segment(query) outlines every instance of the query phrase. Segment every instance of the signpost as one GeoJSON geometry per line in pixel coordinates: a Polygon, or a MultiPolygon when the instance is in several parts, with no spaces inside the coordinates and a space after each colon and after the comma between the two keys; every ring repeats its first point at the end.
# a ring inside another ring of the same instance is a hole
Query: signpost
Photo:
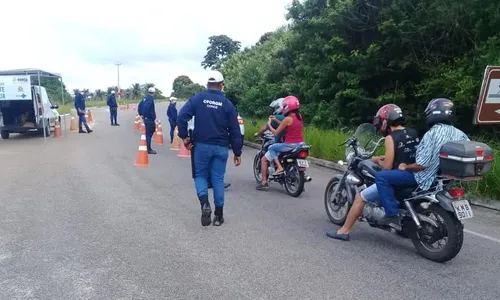
{"type": "Polygon", "coordinates": [[[473,122],[474,125],[491,124],[500,124],[500,66],[487,66],[485,71],[478,101],[473,122]]]}
{"type": "Polygon", "coordinates": [[[31,85],[30,76],[26,75],[12,76],[4,75],[0,77],[0,101],[5,100],[32,100],[31,85]]]}

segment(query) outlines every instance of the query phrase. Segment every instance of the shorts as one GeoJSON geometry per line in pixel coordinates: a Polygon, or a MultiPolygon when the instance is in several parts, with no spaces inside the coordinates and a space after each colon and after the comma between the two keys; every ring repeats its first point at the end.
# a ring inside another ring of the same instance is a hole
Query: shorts
{"type": "Polygon", "coordinates": [[[380,197],[376,184],[373,184],[367,188],[363,190],[362,190],[360,194],[362,199],[366,202],[375,202],[380,200],[380,197]]]}

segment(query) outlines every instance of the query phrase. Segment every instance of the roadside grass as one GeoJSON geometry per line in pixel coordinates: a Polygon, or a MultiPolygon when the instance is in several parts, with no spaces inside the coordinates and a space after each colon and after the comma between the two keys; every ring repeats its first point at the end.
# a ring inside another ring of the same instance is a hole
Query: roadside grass
{"type": "MultiPolygon", "coordinates": [[[[304,129],[305,140],[307,144],[311,145],[310,156],[335,162],[341,160],[345,160],[345,146],[338,146],[351,136],[339,130],[328,130],[320,129],[309,126],[304,129]]],[[[492,171],[481,181],[462,182],[461,185],[465,188],[467,192],[484,197],[500,200],[500,165],[494,162],[492,171]]],[[[245,139],[251,142],[255,142],[254,135],[262,125],[268,121],[264,119],[257,119],[245,118],[245,139]],[[257,121],[257,126],[252,126],[251,120],[257,121]]],[[[490,146],[494,151],[494,157],[500,157],[500,142],[492,141],[487,141],[480,137],[471,137],[472,140],[484,142],[490,146]]],[[[380,155],[384,153],[383,145],[378,150],[376,154],[380,155]]]]}

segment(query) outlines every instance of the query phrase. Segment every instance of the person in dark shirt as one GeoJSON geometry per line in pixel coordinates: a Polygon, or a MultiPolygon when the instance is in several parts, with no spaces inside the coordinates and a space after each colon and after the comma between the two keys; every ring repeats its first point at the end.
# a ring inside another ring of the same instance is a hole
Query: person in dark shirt
{"type": "Polygon", "coordinates": [[[156,129],[156,123],[155,125],[156,116],[154,100],[154,95],[157,90],[153,87],[148,88],[148,95],[139,103],[138,110],[139,115],[143,118],[146,132],[147,150],[148,154],[157,154],[157,152],[151,148],[151,143],[152,137],[156,129]]]}
{"type": "Polygon", "coordinates": [[[167,110],[167,115],[170,126],[170,143],[173,143],[174,135],[175,128],[177,125],[178,112],[176,106],[176,100],[178,100],[174,97],[170,97],[170,103],[167,110]]]}
{"type": "Polygon", "coordinates": [[[111,127],[112,126],[119,126],[119,124],[117,122],[117,110],[118,106],[116,98],[115,92],[113,89],[107,100],[107,104],[109,108],[110,114],[111,127]]]}
{"type": "Polygon", "coordinates": [[[212,224],[211,216],[212,212],[208,198],[208,178],[210,174],[214,192],[214,200],[215,208],[213,224],[219,226],[224,223],[223,213],[224,201],[224,179],[228,156],[228,148],[231,143],[235,167],[241,164],[242,145],[241,134],[237,118],[237,112],[233,104],[223,96],[224,79],[221,73],[217,71],[212,71],[208,79],[207,90],[191,97],[181,109],[177,120],[178,128],[178,135],[183,141],[187,148],[193,150],[194,159],[195,187],[201,207],[201,223],[203,227],[212,224]],[[192,140],[188,137],[188,122],[195,116],[192,140]]]}
{"type": "Polygon", "coordinates": [[[79,118],[79,123],[78,121],[79,127],[79,133],[90,133],[94,131],[89,128],[85,116],[85,108],[86,110],[85,103],[85,98],[83,94],[79,91],[78,90],[75,94],[74,105],[77,112],[77,114],[79,118]],[[82,124],[84,125],[87,131],[83,131],[82,124]]]}
{"type": "MultiPolygon", "coordinates": [[[[400,163],[411,163],[415,161],[415,155],[419,140],[418,134],[416,130],[410,128],[404,127],[405,121],[401,109],[397,106],[393,104],[387,104],[379,109],[374,119],[374,125],[385,138],[385,155],[372,158],[373,162],[377,164],[384,170],[397,170],[400,163]]],[[[356,221],[361,215],[366,202],[371,202],[380,201],[381,197],[375,183],[360,192],[356,194],[354,202],[346,218],[344,225],[338,230],[334,232],[328,232],[326,236],[336,239],[346,241],[350,240],[350,232],[356,221]]]]}

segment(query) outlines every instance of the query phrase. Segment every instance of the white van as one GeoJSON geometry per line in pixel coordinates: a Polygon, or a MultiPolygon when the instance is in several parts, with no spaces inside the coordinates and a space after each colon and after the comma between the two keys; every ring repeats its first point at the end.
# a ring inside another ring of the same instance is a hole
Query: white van
{"type": "Polygon", "coordinates": [[[55,124],[56,118],[60,122],[61,118],[57,110],[58,106],[51,103],[45,88],[37,86],[31,86],[31,100],[15,99],[0,99],[0,132],[2,139],[8,139],[11,133],[23,133],[31,131],[36,131],[43,135],[44,129],[44,124],[43,120],[45,119],[45,131],[47,137],[55,128],[55,124]]]}

